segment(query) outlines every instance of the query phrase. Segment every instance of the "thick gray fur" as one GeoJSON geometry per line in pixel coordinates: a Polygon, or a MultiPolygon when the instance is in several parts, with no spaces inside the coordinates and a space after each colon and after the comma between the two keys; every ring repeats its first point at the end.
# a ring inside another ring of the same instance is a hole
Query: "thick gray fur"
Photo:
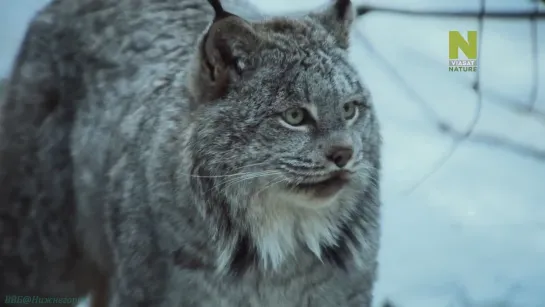
{"type": "Polygon", "coordinates": [[[268,307],[371,306],[373,284],[376,277],[380,216],[379,184],[380,136],[371,98],[348,59],[349,34],[354,14],[349,1],[338,1],[322,11],[298,18],[248,22],[234,15],[210,24],[215,14],[206,0],[54,0],[33,19],[22,45],[0,107],[0,272],[0,295],[79,296],[95,292],[95,306],[101,306],[101,294],[111,307],[155,306],[268,307]],[[320,176],[332,168],[323,152],[338,144],[351,145],[356,153],[347,167],[355,172],[348,186],[327,202],[314,201],[304,194],[290,194],[285,183],[302,181],[309,174],[320,176]],[[279,115],[289,107],[306,107],[315,120],[297,129],[283,125],[279,115]],[[349,123],[341,117],[342,104],[354,100],[358,103],[358,117],[349,123]]]}

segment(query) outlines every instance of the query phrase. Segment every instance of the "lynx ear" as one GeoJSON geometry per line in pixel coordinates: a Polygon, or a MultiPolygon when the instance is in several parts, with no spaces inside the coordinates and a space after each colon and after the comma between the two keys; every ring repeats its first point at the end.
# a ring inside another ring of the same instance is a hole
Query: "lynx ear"
{"type": "Polygon", "coordinates": [[[214,19],[200,43],[198,53],[197,67],[193,67],[198,71],[193,71],[194,75],[192,85],[192,90],[199,103],[207,102],[221,97],[225,95],[230,84],[237,81],[248,66],[250,57],[262,42],[250,23],[235,15],[225,11],[218,0],[209,0],[209,2],[214,9],[215,13],[214,19]]]}
{"type": "Polygon", "coordinates": [[[331,5],[324,11],[310,15],[323,25],[337,41],[340,47],[344,49],[347,49],[349,45],[349,38],[351,26],[355,18],[355,10],[350,0],[334,0],[332,5],[331,5]]]}

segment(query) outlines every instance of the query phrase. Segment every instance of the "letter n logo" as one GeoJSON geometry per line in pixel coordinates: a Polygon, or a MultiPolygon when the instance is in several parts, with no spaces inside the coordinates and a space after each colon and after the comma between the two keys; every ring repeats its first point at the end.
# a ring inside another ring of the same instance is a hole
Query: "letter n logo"
{"type": "Polygon", "coordinates": [[[459,49],[463,52],[468,59],[476,60],[477,56],[477,31],[467,31],[467,39],[466,41],[459,31],[449,31],[449,59],[459,59],[459,49]]]}

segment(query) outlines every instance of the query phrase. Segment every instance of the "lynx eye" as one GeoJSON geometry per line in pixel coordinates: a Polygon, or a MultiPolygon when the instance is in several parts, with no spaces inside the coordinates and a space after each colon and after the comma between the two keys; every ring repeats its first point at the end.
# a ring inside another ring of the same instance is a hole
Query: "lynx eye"
{"type": "Polygon", "coordinates": [[[357,112],[357,106],[355,101],[351,101],[344,104],[342,110],[343,117],[345,120],[349,120],[354,118],[356,116],[357,112]]]}
{"type": "Polygon", "coordinates": [[[291,108],[287,110],[286,110],[282,115],[283,120],[288,124],[294,126],[298,126],[306,122],[307,118],[307,113],[305,109],[301,108],[291,108]]]}

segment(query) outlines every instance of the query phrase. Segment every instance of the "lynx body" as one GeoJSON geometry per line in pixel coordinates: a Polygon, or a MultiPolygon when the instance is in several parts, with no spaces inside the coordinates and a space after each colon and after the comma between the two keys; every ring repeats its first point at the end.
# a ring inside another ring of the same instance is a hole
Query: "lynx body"
{"type": "Polygon", "coordinates": [[[371,98],[348,59],[349,35],[354,13],[350,1],[335,0],[327,9],[297,18],[279,18],[251,22],[223,10],[219,2],[200,0],[54,0],[33,19],[18,55],[0,110],[0,285],[0,295],[81,296],[92,291],[95,306],[130,307],[142,306],[279,307],[371,306],[373,283],[376,277],[380,214],[379,185],[380,159],[380,136],[371,98]]]}

